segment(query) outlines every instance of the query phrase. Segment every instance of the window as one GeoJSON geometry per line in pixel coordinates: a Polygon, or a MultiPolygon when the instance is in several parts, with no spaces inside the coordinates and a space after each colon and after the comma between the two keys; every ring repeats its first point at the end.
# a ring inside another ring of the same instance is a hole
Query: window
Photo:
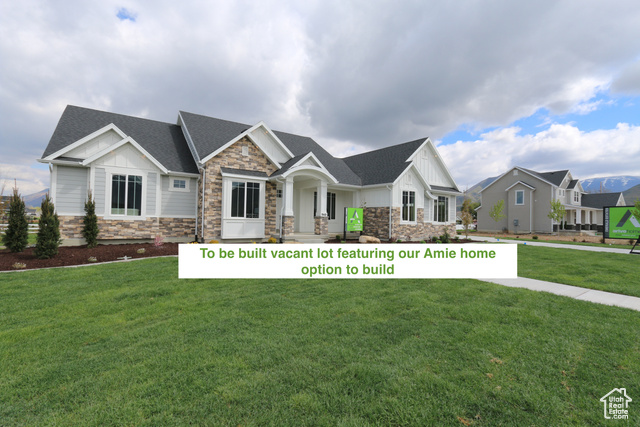
{"type": "Polygon", "coordinates": [[[112,175],[111,208],[111,215],[141,216],[142,194],[142,177],[133,175],[112,175]]]}
{"type": "Polygon", "coordinates": [[[277,189],[276,192],[276,197],[278,198],[282,198],[282,189],[277,189]]]}
{"type": "Polygon", "coordinates": [[[438,200],[434,200],[434,222],[448,222],[448,201],[449,203],[448,197],[442,196],[438,196],[438,200]]]}
{"type": "Polygon", "coordinates": [[[415,221],[415,191],[402,191],[402,221],[408,221],[412,222],[415,221]]]}
{"type": "Polygon", "coordinates": [[[232,182],[231,201],[231,217],[238,218],[260,218],[260,183],[254,182],[232,182]]]}
{"type": "MultiPolygon", "coordinates": [[[[336,210],[336,193],[327,192],[327,216],[329,220],[333,220],[337,217],[335,216],[336,210]]],[[[318,207],[317,206],[317,192],[314,192],[314,217],[317,216],[318,207]]]]}
{"type": "Polygon", "coordinates": [[[518,205],[524,205],[524,190],[517,190],[515,193],[516,197],[515,204],[518,205]]]}
{"type": "Polygon", "coordinates": [[[186,180],[178,179],[174,179],[173,182],[173,188],[178,189],[186,189],[186,180]]]}
{"type": "Polygon", "coordinates": [[[580,202],[580,198],[579,193],[578,191],[574,191],[574,201],[575,203],[579,203],[580,202]]]}

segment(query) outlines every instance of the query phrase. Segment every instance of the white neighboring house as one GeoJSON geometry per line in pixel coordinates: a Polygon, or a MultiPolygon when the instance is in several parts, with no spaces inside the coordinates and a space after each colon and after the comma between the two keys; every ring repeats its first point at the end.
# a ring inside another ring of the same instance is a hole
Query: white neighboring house
{"type": "Polygon", "coordinates": [[[81,243],[83,207],[90,189],[95,197],[101,239],[148,240],[160,235],[169,240],[183,241],[200,240],[248,241],[275,237],[293,241],[307,234],[323,238],[342,232],[345,207],[364,207],[365,233],[385,239],[422,240],[444,232],[455,233],[455,197],[460,191],[431,140],[425,138],[346,158],[335,158],[310,138],[272,130],[262,121],[253,126],[180,111],[176,125],[74,106],[67,106],[39,162],[51,165],[51,195],[61,222],[61,234],[69,242],[81,243]]]}

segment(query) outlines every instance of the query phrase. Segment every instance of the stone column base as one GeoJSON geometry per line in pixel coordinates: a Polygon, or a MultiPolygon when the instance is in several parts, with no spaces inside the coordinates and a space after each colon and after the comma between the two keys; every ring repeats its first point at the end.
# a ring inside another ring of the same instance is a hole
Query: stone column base
{"type": "Polygon", "coordinates": [[[328,217],[326,216],[318,216],[320,217],[315,217],[314,234],[319,235],[327,235],[328,233],[328,217]]]}

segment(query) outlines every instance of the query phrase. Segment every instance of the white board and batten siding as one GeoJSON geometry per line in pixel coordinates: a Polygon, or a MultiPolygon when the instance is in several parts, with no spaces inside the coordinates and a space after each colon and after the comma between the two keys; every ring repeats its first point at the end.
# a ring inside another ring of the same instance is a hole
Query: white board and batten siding
{"type": "Polygon", "coordinates": [[[284,163],[290,159],[289,155],[267,132],[264,127],[260,126],[253,130],[250,134],[251,137],[256,143],[268,156],[281,164],[284,163]]]}
{"type": "Polygon", "coordinates": [[[416,209],[423,209],[425,204],[424,201],[425,197],[424,194],[425,190],[416,174],[410,168],[400,179],[398,183],[394,186],[393,193],[393,207],[402,207],[402,195],[403,191],[411,191],[415,192],[415,199],[416,209]]]}
{"type": "Polygon", "coordinates": [[[61,165],[54,166],[55,192],[55,200],[53,200],[56,210],[59,215],[84,215],[84,204],[86,200],[89,182],[89,169],[87,168],[60,166],[61,165]]]}
{"type": "Polygon", "coordinates": [[[64,156],[72,158],[86,159],[99,152],[119,142],[123,138],[118,133],[112,130],[110,130],[102,134],[65,153],[64,156]]]}

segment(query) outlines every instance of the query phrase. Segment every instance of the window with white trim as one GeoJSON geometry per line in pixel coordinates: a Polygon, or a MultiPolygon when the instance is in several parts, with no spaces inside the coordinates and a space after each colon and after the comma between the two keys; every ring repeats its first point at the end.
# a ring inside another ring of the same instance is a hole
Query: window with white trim
{"type": "Polygon", "coordinates": [[[111,215],[134,216],[142,216],[142,176],[128,175],[112,174],[111,199],[111,215]]]}
{"type": "Polygon", "coordinates": [[[580,201],[580,193],[578,191],[574,191],[574,201],[575,203],[579,203],[580,201]]]}
{"type": "Polygon", "coordinates": [[[232,181],[231,200],[231,217],[236,218],[260,218],[260,183],[256,182],[244,182],[232,181]]]}
{"type": "Polygon", "coordinates": [[[402,191],[402,221],[406,221],[413,222],[415,221],[415,191],[402,191]]]}
{"type": "Polygon", "coordinates": [[[518,205],[524,205],[524,190],[516,190],[515,193],[516,198],[515,199],[515,204],[518,205]]]}
{"type": "Polygon", "coordinates": [[[171,178],[169,188],[170,191],[182,191],[184,192],[189,191],[189,180],[186,178],[171,178]]]}
{"type": "Polygon", "coordinates": [[[434,222],[447,222],[448,220],[449,202],[448,197],[444,196],[439,196],[434,202],[434,222]]]}
{"type": "Polygon", "coordinates": [[[276,198],[282,198],[282,189],[277,189],[276,192],[276,198]]]}

